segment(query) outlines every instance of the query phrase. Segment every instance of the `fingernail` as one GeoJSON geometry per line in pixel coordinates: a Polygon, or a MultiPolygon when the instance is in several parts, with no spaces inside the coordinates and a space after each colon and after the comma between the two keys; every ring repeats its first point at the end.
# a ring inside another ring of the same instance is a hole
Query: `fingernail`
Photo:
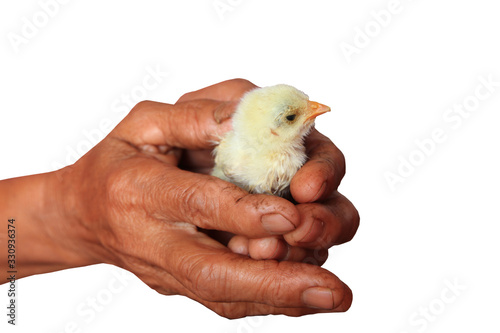
{"type": "Polygon", "coordinates": [[[262,216],[261,221],[265,229],[269,232],[277,234],[282,234],[291,231],[295,229],[295,225],[290,221],[280,214],[276,213],[271,214],[267,214],[262,216]]]}
{"type": "Polygon", "coordinates": [[[323,183],[318,191],[314,197],[312,201],[313,202],[318,200],[322,195],[326,187],[326,182],[323,182],[323,183]]]}
{"type": "Polygon", "coordinates": [[[334,301],[333,291],[331,289],[322,287],[312,287],[305,290],[302,295],[302,300],[308,307],[320,309],[331,310],[338,306],[339,304],[336,305],[334,301]]]}
{"type": "Polygon", "coordinates": [[[322,235],[324,227],[324,222],[320,220],[316,219],[314,219],[309,230],[307,232],[298,242],[301,243],[307,243],[312,242],[319,238],[322,235]]]}

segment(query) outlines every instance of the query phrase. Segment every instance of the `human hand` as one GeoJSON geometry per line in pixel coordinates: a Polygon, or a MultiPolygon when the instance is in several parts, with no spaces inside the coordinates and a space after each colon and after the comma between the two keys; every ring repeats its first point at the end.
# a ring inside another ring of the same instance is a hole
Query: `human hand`
{"type": "MultiPolygon", "coordinates": [[[[228,246],[233,252],[248,255],[255,259],[271,259],[304,262],[321,265],[326,261],[328,254],[327,250],[332,246],[347,242],[352,239],[359,225],[359,214],[351,202],[337,191],[339,185],[345,173],[345,159],[340,150],[327,138],[314,129],[306,139],[305,145],[309,159],[305,165],[297,172],[291,183],[291,192],[294,200],[298,203],[296,207],[300,215],[300,223],[295,230],[285,234],[262,238],[250,238],[244,235],[222,235],[218,231],[209,233],[215,237],[223,237],[230,240],[228,246]]],[[[231,80],[223,83],[186,94],[179,99],[178,103],[206,98],[235,103],[239,101],[244,93],[258,87],[247,80],[231,80]]],[[[196,157],[189,159],[195,161],[204,161],[204,168],[198,171],[209,172],[213,166],[213,161],[210,149],[202,152],[196,152],[196,157]]]]}
{"type": "MultiPolygon", "coordinates": [[[[93,258],[92,262],[104,262],[117,265],[131,271],[151,287],[163,294],[181,294],[198,301],[222,316],[234,318],[250,315],[277,313],[295,316],[319,312],[346,311],[353,300],[350,289],[334,275],[321,267],[293,261],[257,260],[235,253],[200,230],[221,230],[252,239],[284,234],[300,226],[304,214],[315,206],[301,208],[282,198],[266,195],[251,195],[236,186],[211,176],[191,171],[206,172],[210,162],[206,153],[214,147],[209,144],[230,128],[229,116],[234,110],[235,102],[222,102],[216,98],[216,91],[238,95],[245,91],[242,86],[245,81],[236,80],[209,87],[205,91],[212,99],[197,98],[172,105],[150,102],[140,102],[130,113],[107,137],[72,166],[58,171],[66,210],[68,234],[73,235],[64,245],[73,252],[93,258]]],[[[307,200],[315,188],[301,192],[292,182],[292,193],[303,193],[297,200],[307,200]]],[[[324,169],[311,166],[311,170],[322,176],[324,169]]]]}

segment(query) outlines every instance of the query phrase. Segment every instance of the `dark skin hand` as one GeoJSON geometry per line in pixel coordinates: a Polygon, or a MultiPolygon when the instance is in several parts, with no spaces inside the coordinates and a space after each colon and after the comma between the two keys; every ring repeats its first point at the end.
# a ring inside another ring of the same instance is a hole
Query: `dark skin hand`
{"type": "MultiPolygon", "coordinates": [[[[306,147],[309,160],[294,177],[291,184],[291,192],[294,199],[298,204],[297,208],[301,217],[301,223],[296,229],[282,236],[278,236],[262,238],[249,238],[243,235],[229,235],[214,231],[209,234],[225,243],[229,240],[228,247],[236,253],[247,255],[255,259],[271,259],[293,261],[300,261],[320,265],[325,262],[328,256],[327,248],[350,241],[359,227],[359,216],[357,211],[350,201],[338,192],[337,189],[345,173],[345,160],[343,154],[328,138],[321,134],[316,129],[306,138],[306,147]]],[[[246,80],[232,80],[186,94],[180,98],[177,104],[198,99],[214,99],[236,104],[247,91],[257,88],[254,84],[246,80]]],[[[211,149],[198,151],[187,151],[185,156],[187,161],[186,166],[195,172],[210,173],[213,166],[213,159],[211,155],[211,149]]]]}
{"type": "MultiPolygon", "coordinates": [[[[326,258],[324,253],[330,246],[350,240],[358,227],[359,219],[355,208],[336,189],[344,173],[344,161],[341,153],[330,141],[316,131],[306,140],[310,159],[293,179],[290,189],[297,205],[282,198],[260,194],[250,194],[236,186],[206,174],[213,164],[210,154],[214,142],[231,128],[230,116],[242,94],[256,86],[245,80],[230,80],[183,96],[175,105],[141,101],[108,136],[72,166],[50,173],[4,180],[0,182],[0,210],[23,221],[18,232],[30,247],[19,247],[18,252],[19,275],[23,276],[98,263],[110,263],[131,271],[152,288],[165,295],[180,294],[197,301],[221,315],[230,318],[264,314],[282,314],[297,316],[313,313],[347,311],[353,298],[350,289],[333,274],[319,266],[326,258]],[[295,225],[293,230],[286,229],[283,218],[295,225]],[[233,235],[228,244],[225,235],[233,235]],[[256,260],[267,258],[286,260],[256,260]]],[[[4,230],[0,235],[2,243],[8,239],[4,230]]]]}

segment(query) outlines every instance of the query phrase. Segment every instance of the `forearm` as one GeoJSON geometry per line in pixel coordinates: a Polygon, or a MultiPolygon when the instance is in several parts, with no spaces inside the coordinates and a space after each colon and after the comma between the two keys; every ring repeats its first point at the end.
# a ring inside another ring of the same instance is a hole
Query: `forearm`
{"type": "Polygon", "coordinates": [[[82,231],[74,217],[70,215],[71,209],[71,199],[64,181],[63,172],[55,172],[15,178],[0,181],[0,210],[1,214],[0,227],[0,265],[3,272],[7,272],[7,243],[9,238],[8,233],[8,223],[15,228],[15,264],[18,278],[68,268],[82,266],[97,262],[83,250],[79,251],[82,231]],[[14,219],[13,223],[9,223],[9,219],[14,219]]]}

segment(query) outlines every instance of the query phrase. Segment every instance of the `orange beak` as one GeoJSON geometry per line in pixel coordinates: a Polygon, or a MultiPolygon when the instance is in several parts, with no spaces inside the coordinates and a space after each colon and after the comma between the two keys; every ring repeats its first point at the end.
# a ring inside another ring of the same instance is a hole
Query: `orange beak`
{"type": "Polygon", "coordinates": [[[313,101],[308,101],[307,114],[307,116],[306,121],[313,120],[318,116],[327,112],[331,111],[330,107],[327,106],[313,101]]]}

